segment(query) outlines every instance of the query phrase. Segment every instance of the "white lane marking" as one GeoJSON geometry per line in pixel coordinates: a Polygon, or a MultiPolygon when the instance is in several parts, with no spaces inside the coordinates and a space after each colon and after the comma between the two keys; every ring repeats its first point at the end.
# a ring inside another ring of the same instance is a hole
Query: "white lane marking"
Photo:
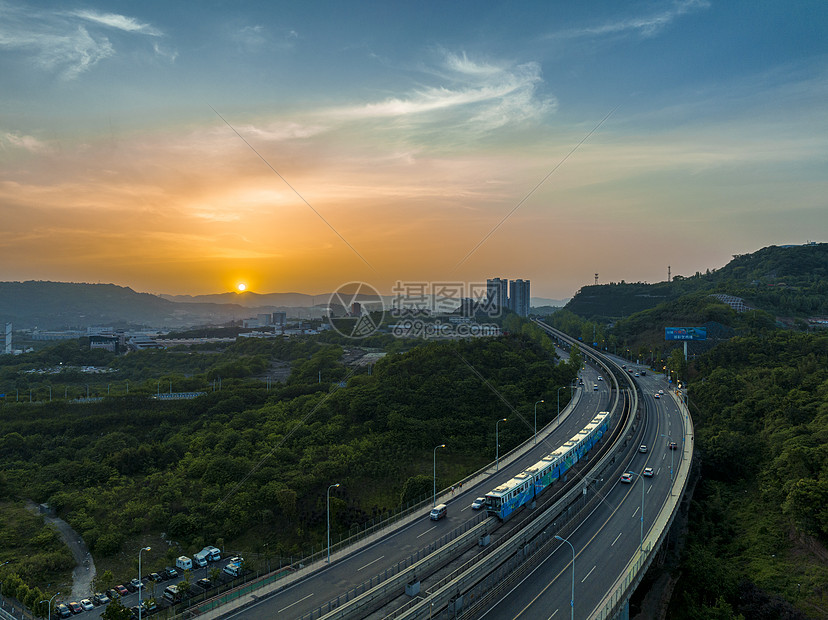
{"type": "Polygon", "coordinates": [[[374,563],[384,558],[385,556],[383,555],[370,562],[356,570],[360,571],[374,563]]]}
{"type": "Polygon", "coordinates": [[[637,514],[640,508],[641,507],[637,507],[635,511],[632,516],[633,519],[637,514]]]}
{"type": "Polygon", "coordinates": [[[305,597],[281,609],[276,613],[281,613],[299,603],[314,595],[314,593],[311,593],[305,597]]]}
{"type": "Polygon", "coordinates": [[[471,507],[471,505],[470,505],[466,506],[467,507],[461,509],[461,513],[462,512],[471,507]]]}
{"type": "Polygon", "coordinates": [[[558,613],[559,609],[557,609],[550,615],[548,620],[550,620],[558,613]]]}
{"type": "Polygon", "coordinates": [[[593,566],[593,567],[585,576],[581,581],[582,583],[586,581],[586,580],[591,574],[594,570],[595,570],[596,566],[593,566]]]}
{"type": "Polygon", "coordinates": [[[650,486],[649,488],[648,486],[647,493],[648,494],[649,494],[652,488],[652,486],[650,486]]]}
{"type": "Polygon", "coordinates": [[[611,545],[612,546],[614,546],[615,542],[617,542],[620,537],[622,534],[620,531],[617,537],[616,537],[611,545]]]}
{"type": "Polygon", "coordinates": [[[425,535],[436,528],[436,526],[433,527],[417,536],[417,538],[419,538],[425,535]]]}

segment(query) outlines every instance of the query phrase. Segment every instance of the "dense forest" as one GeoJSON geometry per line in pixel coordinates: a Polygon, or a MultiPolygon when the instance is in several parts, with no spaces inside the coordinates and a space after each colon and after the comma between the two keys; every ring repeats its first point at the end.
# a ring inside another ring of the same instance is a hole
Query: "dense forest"
{"type": "Polygon", "coordinates": [[[687,543],[679,570],[680,577],[670,610],[670,618],[772,619],[828,616],[828,428],[828,336],[777,331],[755,336],[734,338],[696,360],[688,369],[691,376],[689,392],[702,475],[693,499],[687,543]]]}
{"type": "MultiPolygon", "coordinates": [[[[0,382],[26,386],[34,383],[43,396],[42,377],[26,371],[46,365],[97,362],[115,370],[119,394],[84,403],[62,398],[31,403],[6,400],[0,407],[0,500],[48,502],[83,536],[101,567],[118,569],[117,556],[149,543],[163,555],[145,557],[149,566],[180,553],[218,540],[254,559],[266,545],[271,556],[298,556],[320,546],[325,536],[325,488],[336,481],[342,485],[331,499],[331,526],[335,539],[430,493],[432,446],[445,443],[437,469],[438,487],[449,485],[495,458],[495,420],[510,417],[500,428],[501,451],[510,449],[532,433],[533,404],[542,398],[554,403],[557,387],[570,384],[578,369],[557,361],[552,343],[531,324],[511,321],[509,335],[492,339],[422,343],[403,353],[390,353],[369,369],[344,366],[341,346],[308,338],[264,340],[244,339],[220,351],[163,351],[114,356],[67,343],[27,356],[0,358],[0,382]],[[154,401],[160,371],[177,385],[205,386],[221,375],[223,387],[192,400],[154,401]],[[275,360],[292,362],[288,382],[269,384],[253,378],[275,360]],[[127,376],[132,379],[128,395],[123,388],[127,376]]],[[[32,585],[45,586],[46,572],[35,567],[20,575],[32,585]]],[[[556,412],[551,408],[538,408],[538,424],[549,422],[556,412]]],[[[0,563],[15,549],[0,549],[0,563]]],[[[48,380],[58,382],[63,371],[48,380]]]]}

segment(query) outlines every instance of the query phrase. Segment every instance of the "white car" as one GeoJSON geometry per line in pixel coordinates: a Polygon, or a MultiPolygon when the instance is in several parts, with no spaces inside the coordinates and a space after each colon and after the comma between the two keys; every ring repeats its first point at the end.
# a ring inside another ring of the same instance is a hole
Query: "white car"
{"type": "Polygon", "coordinates": [[[658,391],[659,395],[663,395],[664,394],[663,390],[659,389],[661,390],[658,391]]]}
{"type": "Polygon", "coordinates": [[[661,398],[661,394],[657,393],[655,393],[654,396],[655,399],[659,399],[661,398]]]}
{"type": "Polygon", "coordinates": [[[654,473],[653,468],[651,467],[645,467],[643,471],[643,476],[648,477],[653,477],[654,473]]]}
{"type": "Polygon", "coordinates": [[[90,610],[94,609],[94,606],[90,599],[83,599],[79,602],[84,611],[85,610],[90,610]]]}
{"type": "Polygon", "coordinates": [[[473,510],[477,510],[482,509],[485,503],[485,497],[478,497],[472,502],[471,507],[473,510]]]}
{"type": "Polygon", "coordinates": [[[642,444],[641,446],[640,444],[639,451],[641,453],[646,453],[647,451],[648,450],[646,445],[642,444]]]}
{"type": "Polygon", "coordinates": [[[602,376],[598,376],[597,379],[599,381],[603,381],[603,380],[602,376]]]}

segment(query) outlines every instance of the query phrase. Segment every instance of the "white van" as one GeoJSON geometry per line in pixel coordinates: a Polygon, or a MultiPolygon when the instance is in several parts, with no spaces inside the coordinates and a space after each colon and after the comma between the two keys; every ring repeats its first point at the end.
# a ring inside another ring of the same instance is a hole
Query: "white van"
{"type": "Polygon", "coordinates": [[[207,565],[207,556],[208,554],[203,551],[193,554],[193,563],[199,567],[203,567],[207,565]]]}
{"type": "Polygon", "coordinates": [[[191,570],[193,565],[192,561],[189,557],[185,556],[179,556],[176,561],[176,567],[182,570],[191,570]]]}
{"type": "Polygon", "coordinates": [[[430,520],[438,520],[446,516],[447,512],[447,504],[439,504],[433,508],[430,514],[430,520]]]}
{"type": "Polygon", "coordinates": [[[240,576],[241,572],[241,564],[233,562],[226,565],[223,570],[226,573],[234,577],[240,576]]]}
{"type": "Polygon", "coordinates": [[[212,562],[217,561],[221,559],[221,550],[214,546],[207,546],[202,549],[202,553],[206,554],[207,560],[212,562]]]}

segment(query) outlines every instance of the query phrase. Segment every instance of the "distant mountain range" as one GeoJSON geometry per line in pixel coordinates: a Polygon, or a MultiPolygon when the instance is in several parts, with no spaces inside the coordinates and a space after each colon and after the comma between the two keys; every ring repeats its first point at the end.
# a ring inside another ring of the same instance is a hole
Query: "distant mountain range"
{"type": "Polygon", "coordinates": [[[254,294],[203,296],[214,301],[191,298],[189,302],[177,301],[111,284],[98,284],[28,281],[24,282],[0,282],[0,323],[12,322],[15,329],[83,329],[90,326],[110,326],[118,328],[177,328],[196,325],[219,324],[250,317],[262,313],[286,310],[287,305],[269,304],[254,294]],[[261,301],[261,306],[253,305],[250,300],[261,301]],[[243,306],[239,301],[249,302],[243,306]]]}

